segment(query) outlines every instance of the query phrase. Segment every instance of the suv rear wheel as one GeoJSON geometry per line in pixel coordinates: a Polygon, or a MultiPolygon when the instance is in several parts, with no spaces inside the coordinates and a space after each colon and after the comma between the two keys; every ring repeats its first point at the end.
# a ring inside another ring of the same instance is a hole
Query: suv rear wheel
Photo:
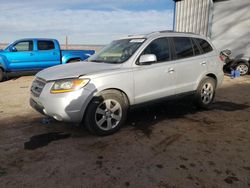
{"type": "Polygon", "coordinates": [[[195,101],[197,106],[203,108],[207,108],[213,101],[215,94],[215,87],[216,83],[215,79],[214,79],[210,77],[205,77],[200,83],[196,92],[195,101]]]}
{"type": "Polygon", "coordinates": [[[125,98],[120,92],[111,90],[112,91],[107,91],[103,92],[100,96],[93,98],[88,107],[86,113],[84,122],[86,126],[90,132],[95,134],[104,136],[105,135],[109,135],[114,133],[118,131],[122,126],[126,120],[128,104],[125,98]]]}

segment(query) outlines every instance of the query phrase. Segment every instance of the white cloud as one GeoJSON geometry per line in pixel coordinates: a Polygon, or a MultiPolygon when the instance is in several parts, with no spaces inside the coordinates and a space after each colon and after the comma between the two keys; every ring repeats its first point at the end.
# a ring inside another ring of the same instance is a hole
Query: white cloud
{"type": "MultiPolygon", "coordinates": [[[[87,6],[89,5],[99,7],[103,7],[104,5],[114,7],[120,7],[124,5],[138,5],[143,3],[144,5],[145,3],[148,4],[160,2],[165,1],[167,0],[156,0],[158,1],[152,0],[41,0],[43,1],[37,0],[12,0],[10,1],[3,1],[5,2],[1,4],[1,8],[13,6],[16,7],[40,7],[38,8],[45,7],[51,7],[49,8],[55,7],[57,8],[62,7],[66,8],[65,7],[73,5],[83,5],[87,6]]],[[[169,0],[167,1],[171,1],[173,0],[169,0]]]]}
{"type": "MultiPolygon", "coordinates": [[[[116,38],[122,37],[131,34],[136,34],[145,33],[158,30],[172,29],[173,16],[173,12],[169,10],[161,11],[147,10],[149,11],[137,11],[115,10],[111,11],[91,10],[82,9],[70,10],[57,8],[52,6],[48,8],[41,6],[40,8],[27,6],[24,4],[29,2],[26,0],[21,4],[17,1],[13,1],[10,4],[6,3],[0,6],[0,42],[10,42],[14,39],[28,37],[49,37],[56,38],[63,42],[66,34],[69,38],[70,43],[93,44],[105,44],[116,38]]],[[[98,0],[85,0],[85,2],[101,2],[98,0]]],[[[132,2],[136,0],[122,0],[122,2],[132,2]]],[[[70,1],[63,0],[57,3],[66,3],[70,1]]],[[[74,0],[75,4],[81,0],[74,0]]],[[[45,2],[49,0],[45,0],[40,2],[45,2]]],[[[108,2],[115,2],[114,0],[108,2]]]]}

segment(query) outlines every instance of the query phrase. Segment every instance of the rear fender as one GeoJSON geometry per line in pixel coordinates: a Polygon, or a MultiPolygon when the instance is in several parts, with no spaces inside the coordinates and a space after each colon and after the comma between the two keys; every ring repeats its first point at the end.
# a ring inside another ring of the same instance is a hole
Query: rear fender
{"type": "Polygon", "coordinates": [[[62,64],[64,64],[68,62],[70,60],[76,59],[80,59],[82,61],[88,58],[93,54],[96,52],[92,50],[78,50],[72,51],[68,50],[70,51],[62,51],[62,64]]]}
{"type": "Polygon", "coordinates": [[[206,77],[207,77],[207,76],[212,78],[215,79],[216,83],[216,85],[220,84],[220,80],[218,80],[219,76],[211,72],[206,72],[206,73],[201,75],[197,81],[194,88],[193,89],[193,90],[197,90],[198,87],[202,80],[206,77]]]}
{"type": "Polygon", "coordinates": [[[62,64],[65,64],[71,60],[75,59],[79,59],[83,60],[87,58],[73,56],[69,55],[66,55],[62,57],[62,64]]]}

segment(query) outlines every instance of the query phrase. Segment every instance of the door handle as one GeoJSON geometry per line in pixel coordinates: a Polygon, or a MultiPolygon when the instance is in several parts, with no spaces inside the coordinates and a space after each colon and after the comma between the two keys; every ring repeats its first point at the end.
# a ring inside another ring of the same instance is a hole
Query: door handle
{"type": "Polygon", "coordinates": [[[34,54],[35,53],[30,53],[30,56],[33,56],[34,54]]]}
{"type": "Polygon", "coordinates": [[[172,74],[173,72],[174,74],[174,68],[169,68],[168,71],[168,73],[172,74]]]}
{"type": "Polygon", "coordinates": [[[208,63],[205,61],[204,61],[200,63],[203,67],[204,66],[208,63]]]}
{"type": "Polygon", "coordinates": [[[57,53],[55,52],[53,52],[53,55],[57,55],[57,53]]]}

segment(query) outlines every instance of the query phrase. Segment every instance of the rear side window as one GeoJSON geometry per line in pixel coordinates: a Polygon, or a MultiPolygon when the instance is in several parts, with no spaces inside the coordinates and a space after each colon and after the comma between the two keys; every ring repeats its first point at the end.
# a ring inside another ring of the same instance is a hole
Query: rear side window
{"type": "Polygon", "coordinates": [[[194,41],[196,40],[192,40],[192,43],[195,56],[196,55],[200,55],[201,53],[201,52],[196,42],[194,41]]]}
{"type": "Polygon", "coordinates": [[[203,51],[203,53],[207,53],[212,51],[213,49],[211,46],[206,40],[197,38],[195,40],[197,41],[203,51]]]}
{"type": "Polygon", "coordinates": [[[175,50],[176,55],[177,59],[185,58],[190,57],[192,57],[194,54],[192,44],[190,38],[184,37],[173,37],[173,39],[175,50]]]}
{"type": "Polygon", "coordinates": [[[38,50],[50,50],[55,49],[54,42],[52,41],[38,41],[38,50]]]}
{"type": "Polygon", "coordinates": [[[146,48],[143,53],[144,54],[152,54],[156,55],[157,59],[157,62],[161,62],[170,60],[170,52],[169,43],[167,38],[158,38],[150,43],[146,48]]]}
{"type": "Polygon", "coordinates": [[[14,45],[17,51],[32,51],[33,49],[33,41],[20,41],[22,42],[18,42],[18,43],[14,45]]]}

